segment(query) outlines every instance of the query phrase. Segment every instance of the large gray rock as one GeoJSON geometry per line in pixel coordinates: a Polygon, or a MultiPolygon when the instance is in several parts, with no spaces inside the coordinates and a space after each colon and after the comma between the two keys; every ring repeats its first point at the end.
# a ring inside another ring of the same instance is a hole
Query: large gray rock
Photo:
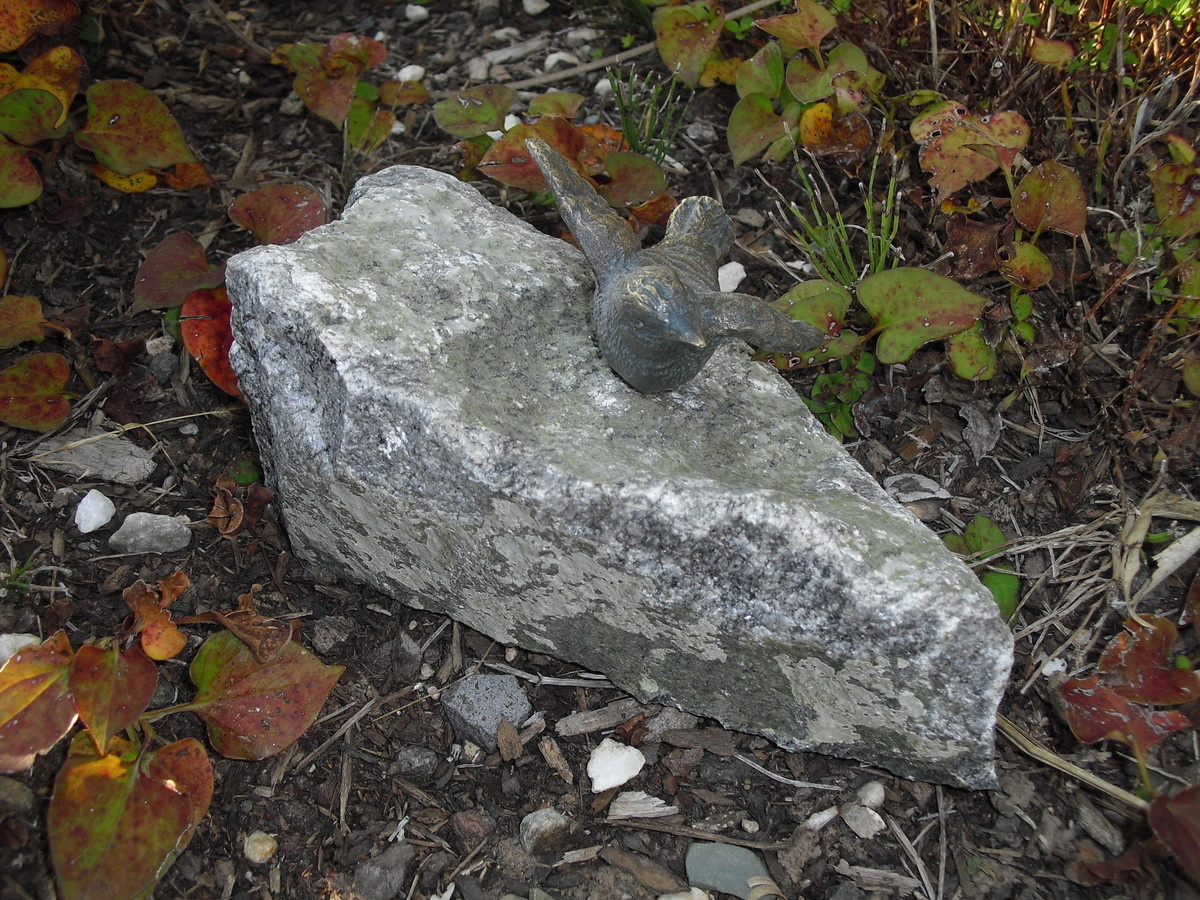
{"type": "Polygon", "coordinates": [[[974,787],[992,786],[993,720],[1011,663],[1011,638],[988,594],[967,568],[877,486],[822,430],[787,383],[735,346],[725,346],[697,378],[670,394],[643,395],[625,385],[599,359],[588,318],[593,283],[580,253],[487,203],[475,189],[438,172],[401,166],[361,180],[341,221],[313,231],[293,245],[256,248],[229,260],[228,283],[234,299],[235,365],[247,396],[265,467],[278,493],[295,552],[415,606],[445,613],[492,637],[598,669],[641,700],[671,703],[769,737],[783,747],[850,756],[908,776],[974,787]]]}

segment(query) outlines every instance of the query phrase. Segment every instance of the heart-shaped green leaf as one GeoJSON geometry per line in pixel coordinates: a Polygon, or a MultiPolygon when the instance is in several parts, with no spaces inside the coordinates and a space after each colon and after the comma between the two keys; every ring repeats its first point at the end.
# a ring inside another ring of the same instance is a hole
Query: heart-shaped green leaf
{"type": "Polygon", "coordinates": [[[910,127],[913,137],[922,143],[919,159],[922,169],[930,173],[930,182],[941,200],[970,184],[985,178],[1002,165],[1010,168],[1019,151],[1027,145],[1030,131],[1027,121],[1016,112],[1003,112],[981,116],[972,113],[953,101],[946,101],[935,105],[914,120],[910,127]]]}
{"type": "Polygon", "coordinates": [[[39,645],[33,645],[20,649],[9,658],[0,670],[0,772],[11,773],[27,770],[37,755],[47,752],[63,737],[76,721],[77,713],[69,691],[69,676],[73,651],[65,632],[60,631],[39,645]]]}
{"type": "Polygon", "coordinates": [[[784,69],[782,53],[778,44],[774,42],[766,43],[753,57],[742,63],[737,72],[735,85],[740,99],[752,94],[760,94],[772,99],[778,98],[783,85],[784,69]]]}
{"type": "Polygon", "coordinates": [[[1001,248],[999,271],[1010,283],[1023,290],[1033,290],[1050,282],[1053,275],[1053,265],[1047,256],[1033,244],[1028,242],[1016,242],[1007,248],[1001,248]]]}
{"type": "Polygon", "coordinates": [[[666,188],[666,177],[662,168],[652,160],[640,153],[625,151],[618,151],[608,155],[605,160],[605,170],[610,176],[609,182],[600,186],[599,193],[610,206],[617,208],[637,206],[662,193],[666,188]]]}
{"type": "Polygon", "coordinates": [[[442,129],[459,138],[474,138],[502,128],[505,117],[517,97],[516,92],[506,86],[498,84],[484,84],[465,89],[434,104],[433,109],[435,121],[442,129]]]}
{"type": "Polygon", "coordinates": [[[974,324],[985,302],[984,298],[967,290],[953,280],[924,269],[902,267],[868,276],[858,286],[857,294],[860,302],[874,318],[879,335],[875,354],[882,363],[897,363],[906,361],[924,344],[966,330],[974,324]]]}
{"type": "Polygon", "coordinates": [[[37,199],[41,195],[43,187],[41,178],[27,151],[9,142],[6,138],[0,137],[0,208],[10,208],[27,205],[37,199]]]}
{"type": "Polygon", "coordinates": [[[156,687],[158,678],[157,668],[139,647],[134,646],[123,652],[115,646],[105,647],[89,645],[81,647],[75,655],[71,668],[70,687],[80,719],[91,734],[98,753],[106,753],[110,737],[131,725],[147,708],[156,687]]]}
{"type": "Polygon", "coordinates": [[[528,109],[529,115],[534,117],[547,116],[557,116],[569,119],[573,118],[586,99],[583,95],[572,92],[548,92],[534,98],[530,102],[528,109]]]}
{"type": "Polygon", "coordinates": [[[725,17],[720,8],[703,1],[683,6],[665,7],[654,10],[653,19],[657,49],[668,70],[689,87],[695,89],[713,54],[724,27],[725,17]]]}
{"type": "Polygon", "coordinates": [[[58,354],[42,353],[27,356],[0,373],[0,420],[15,427],[38,431],[49,431],[61,424],[69,414],[70,406],[65,391],[70,375],[70,364],[66,358],[58,354]]]}
{"type": "Polygon", "coordinates": [[[1033,35],[1028,52],[1030,59],[1042,64],[1059,67],[1074,57],[1077,51],[1074,45],[1066,41],[1048,39],[1033,35]]]}
{"type": "Polygon", "coordinates": [[[205,721],[212,746],[224,756],[239,759],[261,759],[275,754],[297,740],[312,723],[345,667],[324,665],[310,652],[293,641],[288,642],[275,658],[265,663],[258,662],[247,646],[230,632],[222,631],[207,640],[197,653],[190,667],[191,678],[198,691],[190,707],[205,721]]]}
{"type": "Polygon", "coordinates": [[[791,53],[801,50],[819,48],[821,42],[836,26],[836,16],[813,0],[797,0],[797,13],[760,19],[755,23],[758,27],[781,40],[785,50],[791,53]]]}
{"type": "Polygon", "coordinates": [[[1034,231],[1035,236],[1049,229],[1077,237],[1083,235],[1087,222],[1087,206],[1080,177],[1073,170],[1049,159],[1033,169],[1022,178],[1012,198],[1013,215],[1021,225],[1034,231]]]}
{"type": "Polygon", "coordinates": [[[727,139],[735,167],[764,152],[773,143],[786,135],[785,119],[775,113],[771,100],[763,94],[750,94],[741,98],[732,111],[728,122],[727,139]]]}
{"type": "Polygon", "coordinates": [[[395,113],[391,109],[377,106],[374,102],[358,97],[352,99],[345,123],[345,135],[348,146],[363,155],[371,154],[387,139],[396,121],[395,113]]]}
{"type": "MultiPolygon", "coordinates": [[[[190,757],[202,747],[192,739],[141,756],[128,742],[116,737],[112,754],[97,756],[89,740],[82,734],[72,741],[70,754],[59,771],[47,813],[47,832],[60,895],[65,900],[113,900],[146,896],[189,838],[206,806],[203,768],[189,761],[186,766],[180,762],[181,751],[190,757]]],[[[207,797],[211,797],[211,766],[208,771],[207,797]]]]}
{"type": "Polygon", "coordinates": [[[1151,166],[1147,173],[1151,184],[1160,230],[1170,238],[1181,239],[1200,233],[1200,167],[1173,162],[1151,166]]]}
{"type": "Polygon", "coordinates": [[[43,316],[40,302],[36,297],[21,295],[7,295],[0,299],[0,349],[9,349],[27,341],[41,342],[44,338],[44,330],[47,323],[43,316]]]}
{"type": "Polygon", "coordinates": [[[95,82],[87,91],[88,114],[86,126],[74,136],[77,144],[92,151],[104,166],[120,175],[132,175],[149,168],[165,169],[180,164],[195,163],[196,159],[186,142],[179,124],[156,95],[140,85],[123,79],[95,82]]]}
{"type": "Polygon", "coordinates": [[[947,362],[954,374],[963,379],[983,381],[989,380],[995,376],[997,368],[997,356],[994,348],[989,345],[983,337],[981,328],[978,322],[969,329],[951,336],[947,340],[947,362]]]}
{"type": "Polygon", "coordinates": [[[59,125],[64,110],[61,100],[51,92],[38,89],[19,89],[10,92],[0,97],[0,133],[6,135],[18,144],[29,146],[44,140],[54,140],[67,134],[66,124],[59,125]]]}

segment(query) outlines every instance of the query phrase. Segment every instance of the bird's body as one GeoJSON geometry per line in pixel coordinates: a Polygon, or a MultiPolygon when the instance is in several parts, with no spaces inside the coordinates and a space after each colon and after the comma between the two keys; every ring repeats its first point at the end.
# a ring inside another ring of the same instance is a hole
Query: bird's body
{"type": "Polygon", "coordinates": [[[593,268],[597,280],[593,314],[601,355],[615,372],[640,392],[661,392],[681,386],[699,372],[723,338],[738,337],[764,349],[798,352],[816,347],[825,337],[816,327],[796,321],[749,295],[719,291],[717,271],[733,244],[733,230],[727,215],[716,201],[708,197],[685,198],[671,215],[664,240],[651,248],[641,249],[632,231],[560,153],[536,137],[528,139],[527,146],[556,197],[560,213],[593,268]]]}

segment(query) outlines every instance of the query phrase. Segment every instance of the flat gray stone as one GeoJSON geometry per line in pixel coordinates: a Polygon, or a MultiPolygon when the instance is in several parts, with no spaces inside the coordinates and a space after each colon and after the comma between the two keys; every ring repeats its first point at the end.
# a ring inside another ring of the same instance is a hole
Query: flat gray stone
{"type": "Polygon", "coordinates": [[[1012,641],[989,595],[970,571],[875,483],[819,426],[791,387],[736,344],[724,345],[702,373],[678,391],[644,396],[625,385],[599,358],[589,321],[591,275],[579,252],[486,202],[475,189],[437,171],[397,166],[359,182],[343,220],[309,233],[292,245],[255,248],[229,260],[228,285],[234,300],[234,365],[249,403],[262,457],[297,553],[351,580],[364,581],[408,605],[445,613],[492,637],[599,670],[644,702],[668,703],[768,737],[786,748],[850,756],[911,777],[975,787],[994,786],[992,726],[1011,663],[1012,641]]]}
{"type": "Polygon", "coordinates": [[[442,706],[455,733],[460,739],[469,740],[490,752],[497,751],[498,735],[501,722],[506,721],[519,728],[531,714],[532,707],[517,679],[510,674],[474,674],[453,683],[441,693],[442,706]]]}
{"type": "Polygon", "coordinates": [[[127,516],[118,530],[111,535],[108,542],[111,547],[121,553],[169,553],[184,549],[190,545],[192,534],[186,524],[174,517],[150,513],[136,512],[127,516]]]}

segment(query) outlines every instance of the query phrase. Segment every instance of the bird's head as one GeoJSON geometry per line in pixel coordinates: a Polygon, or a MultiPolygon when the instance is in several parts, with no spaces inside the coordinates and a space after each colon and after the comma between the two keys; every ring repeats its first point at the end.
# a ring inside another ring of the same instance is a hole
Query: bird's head
{"type": "Polygon", "coordinates": [[[693,290],[686,285],[671,267],[657,265],[643,265],[627,273],[612,286],[621,308],[621,323],[628,339],[653,343],[663,342],[686,344],[701,348],[708,344],[703,331],[704,321],[693,290]]]}

